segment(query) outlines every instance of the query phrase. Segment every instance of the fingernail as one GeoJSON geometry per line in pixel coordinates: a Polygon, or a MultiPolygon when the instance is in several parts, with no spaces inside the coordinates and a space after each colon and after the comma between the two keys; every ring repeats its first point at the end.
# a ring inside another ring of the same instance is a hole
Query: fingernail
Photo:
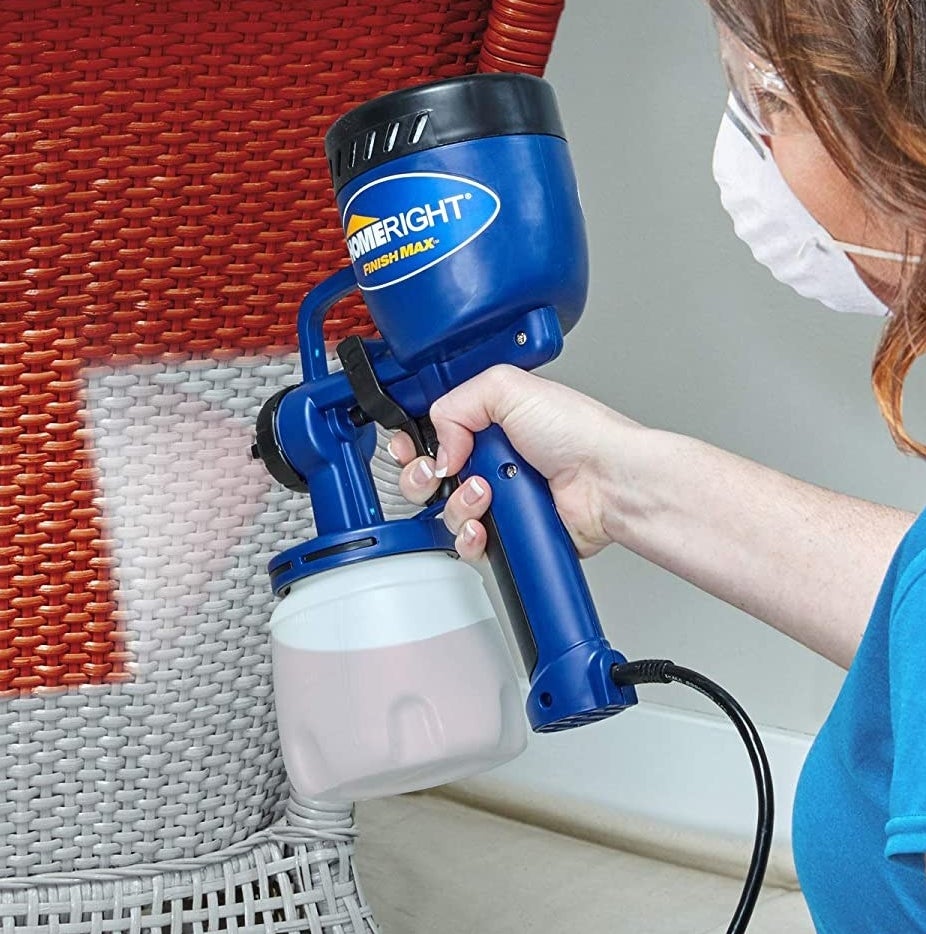
{"type": "Polygon", "coordinates": [[[442,447],[438,451],[435,462],[436,466],[436,477],[442,479],[447,477],[449,465],[448,462],[448,457],[442,447]]]}
{"type": "Polygon", "coordinates": [[[465,486],[462,493],[463,502],[467,505],[473,505],[479,501],[485,494],[486,490],[478,481],[476,478],[471,478],[465,486]]]}
{"type": "Polygon", "coordinates": [[[387,444],[386,449],[389,455],[397,466],[402,466],[401,462],[397,456],[392,446],[392,440],[391,438],[387,444]]]}
{"type": "Polygon", "coordinates": [[[413,472],[413,479],[420,485],[425,485],[434,478],[435,474],[426,460],[421,460],[413,472]]]}
{"type": "Polygon", "coordinates": [[[475,528],[471,522],[467,521],[464,525],[461,532],[464,543],[472,543],[476,537],[476,532],[475,528]]]}

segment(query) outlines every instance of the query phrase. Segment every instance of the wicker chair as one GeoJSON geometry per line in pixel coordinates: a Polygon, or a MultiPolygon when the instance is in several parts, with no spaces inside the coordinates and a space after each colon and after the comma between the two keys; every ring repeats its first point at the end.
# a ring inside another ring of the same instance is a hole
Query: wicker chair
{"type": "MultiPolygon", "coordinates": [[[[377,930],[353,870],[353,815],[290,797],[276,737],[267,626],[272,600],[265,568],[271,554],[313,534],[309,502],[275,485],[248,453],[256,410],[282,384],[298,378],[293,324],[302,294],[347,259],[321,143],[334,118],[363,99],[409,84],[481,70],[543,71],[563,0],[379,0],[3,0],[0,14],[0,930],[46,934],[183,934],[209,931],[350,934],[377,930]]],[[[362,306],[354,299],[337,306],[326,325],[328,339],[373,332],[362,306]]],[[[385,501],[401,511],[393,466],[376,457],[385,501]]]]}

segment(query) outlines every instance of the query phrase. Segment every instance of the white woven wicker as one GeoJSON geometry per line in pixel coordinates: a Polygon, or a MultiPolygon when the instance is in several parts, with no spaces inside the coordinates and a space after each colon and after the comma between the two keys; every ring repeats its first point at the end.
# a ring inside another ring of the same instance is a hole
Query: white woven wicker
{"type": "MultiPolygon", "coordinates": [[[[53,690],[0,699],[0,933],[75,934],[234,932],[352,934],[377,930],[352,866],[354,831],[351,812],[290,800],[276,731],[268,624],[273,601],[265,566],[273,554],[314,534],[309,499],[282,489],[249,453],[260,405],[282,386],[298,379],[297,356],[283,358],[249,357],[222,363],[205,360],[96,369],[87,375],[86,418],[100,473],[106,535],[112,538],[121,628],[126,634],[133,680],[124,684],[53,690]]],[[[396,486],[397,469],[381,448],[373,464],[386,508],[393,515],[408,513],[396,486]]]]}

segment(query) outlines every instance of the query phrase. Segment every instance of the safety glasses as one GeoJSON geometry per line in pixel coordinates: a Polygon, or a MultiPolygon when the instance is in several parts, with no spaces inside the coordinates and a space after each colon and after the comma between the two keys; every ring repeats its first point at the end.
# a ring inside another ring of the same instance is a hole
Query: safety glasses
{"type": "Polygon", "coordinates": [[[759,136],[784,136],[811,133],[812,128],[786,83],[770,63],[759,58],[721,22],[715,20],[720,46],[721,59],[730,89],[751,130],[759,136]]]}

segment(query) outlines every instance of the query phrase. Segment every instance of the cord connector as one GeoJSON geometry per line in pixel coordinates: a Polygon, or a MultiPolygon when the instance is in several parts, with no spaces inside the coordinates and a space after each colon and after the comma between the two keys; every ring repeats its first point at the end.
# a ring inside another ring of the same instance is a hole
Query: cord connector
{"type": "Polygon", "coordinates": [[[611,677],[615,684],[620,687],[649,683],[670,683],[674,680],[668,673],[674,667],[674,663],[668,660],[638,660],[621,664],[614,664],[611,669],[611,677]]]}

